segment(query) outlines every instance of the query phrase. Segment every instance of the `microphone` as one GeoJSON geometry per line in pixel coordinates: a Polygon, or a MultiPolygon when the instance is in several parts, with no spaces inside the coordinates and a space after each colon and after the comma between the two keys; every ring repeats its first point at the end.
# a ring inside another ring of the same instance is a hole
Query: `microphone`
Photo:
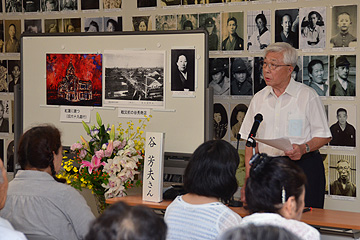
{"type": "Polygon", "coordinates": [[[254,142],[254,139],[253,139],[256,135],[256,133],[258,129],[260,124],[263,120],[263,118],[262,114],[258,113],[254,118],[254,122],[248,137],[246,144],[247,147],[252,147],[254,142]]]}

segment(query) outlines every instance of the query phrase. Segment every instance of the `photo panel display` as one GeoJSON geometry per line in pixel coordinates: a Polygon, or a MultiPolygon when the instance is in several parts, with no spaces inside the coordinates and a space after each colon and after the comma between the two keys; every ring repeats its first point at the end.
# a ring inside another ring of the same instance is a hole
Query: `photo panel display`
{"type": "MultiPolygon", "coordinates": [[[[230,141],[237,141],[238,139],[238,135],[243,121],[245,116],[248,109],[249,103],[240,103],[238,104],[231,104],[230,126],[231,131],[230,136],[230,141]]],[[[240,137],[240,141],[245,141],[241,139],[240,137]]]]}
{"type": "Polygon", "coordinates": [[[235,51],[244,50],[244,17],[244,13],[242,12],[225,12],[221,14],[222,24],[221,30],[222,34],[221,50],[224,51],[235,51]]]}
{"type": "Polygon", "coordinates": [[[87,32],[103,32],[103,19],[102,17],[99,17],[95,18],[85,18],[84,21],[84,31],[87,32]]]}
{"type": "Polygon", "coordinates": [[[210,58],[209,61],[209,87],[212,87],[215,96],[229,96],[230,94],[230,88],[229,67],[229,58],[210,58]]]}
{"type": "Polygon", "coordinates": [[[121,32],[122,30],[122,17],[104,17],[104,23],[105,31],[108,32],[121,32]]]}
{"type": "Polygon", "coordinates": [[[0,93],[5,93],[9,91],[9,88],[7,80],[8,68],[7,63],[8,65],[8,60],[6,60],[0,59],[0,93]]]}
{"type": "Polygon", "coordinates": [[[45,33],[55,33],[64,32],[63,29],[63,20],[61,19],[45,19],[44,26],[45,24],[45,33]]]}
{"type": "Polygon", "coordinates": [[[99,0],[81,0],[81,10],[99,10],[99,0]]]}
{"type": "Polygon", "coordinates": [[[313,56],[303,56],[303,83],[311,87],[316,91],[318,95],[322,97],[329,96],[329,56],[325,55],[317,55],[313,56]]]}
{"type": "Polygon", "coordinates": [[[22,1],[18,0],[5,0],[5,12],[8,13],[21,13],[22,11],[22,1]]]}
{"type": "Polygon", "coordinates": [[[262,58],[264,57],[254,57],[254,73],[253,77],[254,81],[254,94],[266,87],[266,83],[263,74],[263,66],[262,64],[264,59],[262,58]]]}
{"type": "Polygon", "coordinates": [[[15,151],[14,146],[14,141],[11,137],[9,140],[9,138],[5,140],[5,149],[3,150],[6,150],[5,155],[6,153],[6,158],[5,157],[1,159],[6,159],[6,163],[5,161],[4,165],[8,171],[6,172],[14,172],[14,152],[15,151]]]}
{"type": "Polygon", "coordinates": [[[157,0],[137,0],[137,8],[153,7],[156,7],[157,5],[157,0]]]}
{"type": "Polygon", "coordinates": [[[330,58],[330,96],[335,96],[344,99],[350,98],[351,99],[356,96],[356,55],[331,55],[330,58]]]}
{"type": "Polygon", "coordinates": [[[24,12],[40,12],[41,7],[40,9],[41,3],[40,5],[40,0],[23,0],[23,6],[24,12]]]}
{"type": "Polygon", "coordinates": [[[267,47],[271,42],[271,34],[270,30],[271,18],[271,10],[257,10],[255,11],[247,11],[247,30],[248,36],[247,49],[250,51],[261,51],[267,47]]]}
{"type": "MultiPolygon", "coordinates": [[[[60,0],[60,11],[74,11],[78,10],[78,1],[76,0],[60,0]]],[[[105,1],[107,0],[103,0],[105,1]]]]}
{"type": "Polygon", "coordinates": [[[336,48],[351,47],[356,47],[357,41],[357,5],[345,5],[343,6],[334,6],[332,9],[332,21],[331,30],[330,47],[336,48]]]}
{"type": "Polygon", "coordinates": [[[156,30],[159,31],[176,30],[177,28],[177,22],[176,15],[174,14],[172,15],[156,15],[155,19],[156,25],[156,30]]]}
{"type": "Polygon", "coordinates": [[[199,28],[203,29],[207,31],[209,35],[208,38],[208,45],[209,51],[215,51],[219,50],[220,29],[220,13],[205,13],[203,14],[199,14],[199,28]]]}
{"type": "Polygon", "coordinates": [[[104,106],[126,107],[127,106],[153,108],[164,108],[165,104],[165,83],[164,79],[165,69],[165,52],[161,51],[142,51],[109,51],[104,53],[104,66],[105,70],[104,91],[104,106]]]}
{"type": "Polygon", "coordinates": [[[9,100],[1,99],[0,100],[0,135],[8,135],[10,131],[10,119],[11,109],[10,102],[9,100]]]}
{"type": "Polygon", "coordinates": [[[42,13],[43,12],[55,12],[60,10],[59,6],[60,4],[59,5],[59,0],[41,0],[42,13]]]}
{"type": "Polygon", "coordinates": [[[103,0],[103,9],[119,9],[121,8],[122,2],[124,0],[103,0]]]}
{"type": "Polygon", "coordinates": [[[329,171],[330,193],[333,197],[338,196],[342,196],[341,198],[356,198],[356,155],[337,155],[331,154],[330,157],[329,171]]]}
{"type": "Polygon", "coordinates": [[[149,16],[134,16],[133,18],[132,16],[133,30],[134,31],[148,31],[152,30],[152,26],[151,17],[149,16]]]}
{"type": "Polygon", "coordinates": [[[64,27],[64,32],[68,33],[81,32],[81,19],[79,18],[65,18],[67,19],[63,19],[63,22],[62,20],[64,27]]]}
{"type": "Polygon", "coordinates": [[[177,30],[190,30],[197,29],[198,25],[198,14],[179,14],[181,15],[177,15],[177,30]]]}
{"type": "Polygon", "coordinates": [[[227,140],[228,136],[228,114],[229,104],[227,103],[214,103],[213,108],[213,126],[214,124],[213,131],[213,139],[217,140],[222,139],[227,140]]]}
{"type": "Polygon", "coordinates": [[[21,20],[5,20],[4,28],[5,34],[5,52],[8,53],[19,53],[20,51],[20,46],[21,26],[21,20]]]}
{"type": "Polygon", "coordinates": [[[41,33],[42,31],[41,19],[32,19],[26,20],[25,18],[24,23],[25,28],[24,31],[26,33],[41,33]]]}
{"type": "Polygon", "coordinates": [[[300,8],[299,14],[300,26],[300,32],[301,30],[300,39],[300,49],[304,49],[319,48],[324,49],[326,41],[326,25],[325,27],[326,19],[326,7],[311,7],[307,8],[300,8]]]}
{"type": "Polygon", "coordinates": [[[231,65],[231,78],[230,76],[231,82],[231,95],[234,96],[252,96],[253,94],[253,75],[252,77],[254,58],[252,57],[239,57],[237,58],[232,58],[230,59],[231,65]]]}
{"type": "Polygon", "coordinates": [[[21,64],[20,60],[8,60],[8,73],[7,77],[8,87],[8,91],[13,94],[15,86],[20,84],[21,82],[21,64]]]}
{"type": "Polygon", "coordinates": [[[356,111],[356,105],[344,104],[330,104],[329,107],[329,124],[331,133],[333,137],[328,145],[336,147],[336,149],[349,149],[343,147],[352,147],[352,148],[356,147],[356,124],[357,120],[356,111]]]}
{"type": "Polygon", "coordinates": [[[288,43],[298,50],[299,46],[299,9],[286,9],[282,10],[275,10],[275,42],[284,42],[288,43]]]}

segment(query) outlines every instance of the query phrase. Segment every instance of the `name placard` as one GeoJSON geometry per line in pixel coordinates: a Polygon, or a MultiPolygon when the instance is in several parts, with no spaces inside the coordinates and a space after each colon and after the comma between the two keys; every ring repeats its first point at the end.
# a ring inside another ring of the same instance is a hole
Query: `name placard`
{"type": "Polygon", "coordinates": [[[63,122],[80,122],[85,121],[83,122],[89,123],[90,121],[90,109],[89,107],[69,106],[61,106],[60,109],[60,121],[63,122]]]}
{"type": "Polygon", "coordinates": [[[144,201],[159,202],[163,201],[163,179],[164,157],[164,133],[154,132],[146,132],[146,141],[144,161],[143,184],[142,194],[142,198],[144,201]]]}

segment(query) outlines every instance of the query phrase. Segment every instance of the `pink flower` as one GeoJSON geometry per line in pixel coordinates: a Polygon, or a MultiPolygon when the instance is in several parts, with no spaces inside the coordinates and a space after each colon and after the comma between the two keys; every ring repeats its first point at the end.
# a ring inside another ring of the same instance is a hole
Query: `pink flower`
{"type": "Polygon", "coordinates": [[[87,151],[83,149],[80,151],[79,157],[82,159],[84,159],[87,153],[87,151]]]}
{"type": "Polygon", "coordinates": [[[101,166],[105,166],[105,163],[100,161],[102,160],[101,159],[97,157],[96,156],[95,154],[92,158],[91,162],[85,161],[80,162],[83,164],[80,166],[80,170],[84,167],[88,167],[88,170],[89,174],[92,174],[92,171],[97,169],[101,166]]]}
{"type": "Polygon", "coordinates": [[[74,150],[81,149],[82,148],[82,144],[80,143],[75,143],[71,146],[70,150],[71,148],[71,151],[76,151],[74,150]]]}
{"type": "Polygon", "coordinates": [[[104,151],[102,150],[97,151],[95,152],[95,156],[100,159],[102,159],[104,156],[104,151]]]}
{"type": "Polygon", "coordinates": [[[105,151],[105,157],[110,157],[112,154],[114,148],[113,147],[113,141],[111,140],[110,139],[106,150],[105,151]]]}

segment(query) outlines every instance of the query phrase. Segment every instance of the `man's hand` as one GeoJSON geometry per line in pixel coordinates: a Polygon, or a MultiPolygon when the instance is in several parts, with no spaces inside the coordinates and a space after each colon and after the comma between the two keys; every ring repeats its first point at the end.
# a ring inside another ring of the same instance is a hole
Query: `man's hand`
{"type": "Polygon", "coordinates": [[[304,144],[300,145],[296,144],[292,144],[293,148],[292,150],[288,151],[285,152],[285,155],[289,157],[292,160],[300,160],[301,156],[306,152],[305,150],[305,146],[304,144]]]}

